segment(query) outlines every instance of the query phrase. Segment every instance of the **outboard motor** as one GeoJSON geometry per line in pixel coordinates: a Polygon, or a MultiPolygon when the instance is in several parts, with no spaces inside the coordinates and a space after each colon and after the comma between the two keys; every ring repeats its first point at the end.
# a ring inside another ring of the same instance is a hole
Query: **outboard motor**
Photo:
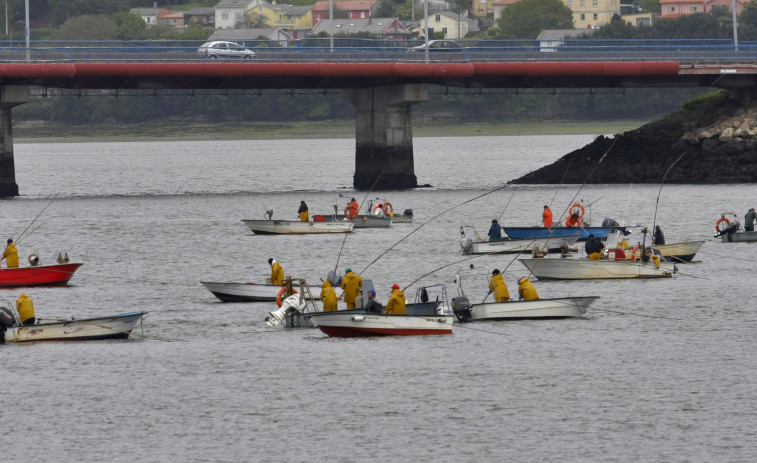
{"type": "Polygon", "coordinates": [[[5,335],[6,329],[15,325],[15,319],[13,313],[9,307],[0,306],[0,344],[3,344],[5,341],[5,335]]]}
{"type": "Polygon", "coordinates": [[[38,266],[39,264],[39,258],[37,254],[35,253],[33,253],[28,256],[28,259],[30,266],[38,266]]]}
{"type": "Polygon", "coordinates": [[[303,312],[307,304],[305,299],[300,297],[298,294],[293,294],[282,301],[282,305],[278,310],[270,312],[265,318],[266,325],[271,326],[276,326],[281,323],[284,322],[287,328],[299,327],[298,316],[303,312]]]}
{"type": "Polygon", "coordinates": [[[460,245],[462,254],[467,255],[471,254],[472,252],[472,238],[468,237],[465,237],[461,239],[460,245]]]}
{"type": "Polygon", "coordinates": [[[472,317],[472,308],[469,302],[469,299],[465,296],[458,296],[453,298],[451,303],[453,312],[454,314],[460,322],[468,322],[472,317]]]}
{"type": "Polygon", "coordinates": [[[404,216],[412,217],[413,215],[413,210],[411,209],[405,209],[403,213],[404,216]]]}
{"type": "Polygon", "coordinates": [[[611,218],[605,218],[602,222],[601,226],[604,227],[619,227],[619,226],[618,222],[611,218]]]}

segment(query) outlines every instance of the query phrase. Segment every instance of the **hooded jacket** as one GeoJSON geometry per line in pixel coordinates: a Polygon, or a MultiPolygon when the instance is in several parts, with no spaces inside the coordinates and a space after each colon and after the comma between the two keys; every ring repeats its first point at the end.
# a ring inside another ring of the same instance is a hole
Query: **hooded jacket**
{"type": "Polygon", "coordinates": [[[393,289],[389,300],[383,313],[389,314],[406,315],[406,305],[405,296],[403,291],[399,289],[393,289]]]}
{"type": "Polygon", "coordinates": [[[337,310],[337,299],[335,291],[328,280],[325,280],[322,284],[322,288],[320,296],[323,302],[323,311],[333,311],[337,310]]]}

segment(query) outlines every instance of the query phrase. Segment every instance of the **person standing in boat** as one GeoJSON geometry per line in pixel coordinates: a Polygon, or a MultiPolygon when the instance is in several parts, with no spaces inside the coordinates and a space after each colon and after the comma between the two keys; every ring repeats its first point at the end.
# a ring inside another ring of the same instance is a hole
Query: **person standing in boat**
{"type": "Polygon", "coordinates": [[[537,291],[533,285],[527,277],[523,277],[518,281],[519,287],[518,291],[520,300],[538,300],[539,298],[537,291]]]}
{"type": "Polygon", "coordinates": [[[552,227],[553,223],[553,214],[551,210],[548,205],[545,205],[544,208],[542,216],[542,221],[544,228],[548,228],[552,227]]]}
{"type": "Polygon", "coordinates": [[[604,248],[604,244],[597,238],[592,234],[590,234],[587,239],[585,246],[585,250],[587,255],[590,260],[600,260],[602,256],[602,252],[604,248]]]}
{"type": "Polygon", "coordinates": [[[565,226],[570,228],[571,227],[581,227],[582,225],[581,221],[579,217],[578,213],[574,213],[566,219],[565,226]]]}
{"type": "Polygon", "coordinates": [[[406,304],[404,292],[400,288],[398,284],[395,284],[392,286],[392,290],[390,298],[385,309],[384,308],[384,313],[388,314],[405,315],[406,313],[406,304]]]}
{"type": "Polygon", "coordinates": [[[270,280],[271,284],[279,286],[284,284],[284,278],[285,280],[284,272],[282,267],[275,259],[269,258],[268,262],[270,265],[272,270],[270,280]]]}
{"type": "Polygon", "coordinates": [[[7,239],[7,244],[2,257],[6,260],[7,268],[15,268],[19,267],[19,263],[18,252],[15,244],[12,239],[7,239]]]}
{"type": "Polygon", "coordinates": [[[756,214],[754,208],[750,208],[746,214],[745,216],[745,220],[744,227],[745,231],[754,231],[754,223],[757,219],[757,212],[756,214]]]}
{"type": "Polygon", "coordinates": [[[298,209],[298,211],[299,217],[301,222],[308,222],[309,220],[309,212],[308,207],[305,201],[303,199],[298,209]]]}
{"type": "Polygon", "coordinates": [[[376,292],[372,289],[368,291],[368,301],[365,307],[366,311],[370,313],[378,313],[378,314],[382,313],[384,308],[383,306],[376,297],[376,292]]]}
{"type": "Polygon", "coordinates": [[[501,273],[499,269],[494,269],[492,272],[492,277],[489,284],[490,292],[494,294],[495,302],[507,302],[510,298],[508,289],[501,273]]]}
{"type": "Polygon", "coordinates": [[[323,304],[323,311],[337,311],[337,298],[334,289],[328,279],[323,281],[322,285],[322,289],[320,294],[323,304]]]}
{"type": "Polygon", "coordinates": [[[346,268],[345,275],[342,279],[341,287],[344,291],[344,300],[347,305],[347,309],[355,309],[356,307],[355,300],[359,291],[362,286],[362,278],[358,275],[352,272],[350,268],[346,268]]]}
{"type": "Polygon", "coordinates": [[[652,244],[655,245],[663,245],[665,244],[665,240],[664,235],[659,225],[656,225],[655,230],[652,237],[652,244]]]}
{"type": "Polygon", "coordinates": [[[345,216],[349,219],[353,219],[357,218],[359,210],[359,204],[353,196],[345,211],[345,216]]]}
{"type": "Polygon", "coordinates": [[[16,307],[19,314],[19,318],[22,325],[33,325],[36,321],[34,310],[34,305],[32,299],[26,294],[23,292],[16,302],[16,307]]]}
{"type": "Polygon", "coordinates": [[[498,239],[502,238],[502,236],[501,232],[502,228],[498,223],[497,219],[492,219],[492,222],[490,228],[488,232],[488,236],[489,240],[498,239]]]}

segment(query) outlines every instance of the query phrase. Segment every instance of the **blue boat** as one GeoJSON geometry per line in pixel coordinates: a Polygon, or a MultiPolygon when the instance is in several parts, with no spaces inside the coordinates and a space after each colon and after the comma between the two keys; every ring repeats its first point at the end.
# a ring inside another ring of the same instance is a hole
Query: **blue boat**
{"type": "Polygon", "coordinates": [[[593,234],[597,238],[604,238],[613,230],[619,230],[626,236],[630,234],[626,227],[558,227],[554,228],[536,227],[505,227],[502,228],[508,236],[513,239],[531,239],[555,237],[566,237],[574,235],[576,232],[580,232],[579,241],[584,241],[588,238],[589,234],[593,234]]]}

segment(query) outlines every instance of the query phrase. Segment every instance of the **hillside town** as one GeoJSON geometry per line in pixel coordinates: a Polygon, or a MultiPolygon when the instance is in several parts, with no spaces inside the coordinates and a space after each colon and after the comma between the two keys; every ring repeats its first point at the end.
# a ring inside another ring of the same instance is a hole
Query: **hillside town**
{"type": "MultiPolygon", "coordinates": [[[[194,23],[215,30],[208,40],[239,41],[265,39],[283,42],[311,37],[346,36],[362,36],[382,39],[400,43],[416,38],[424,38],[427,29],[431,38],[454,40],[485,35],[488,28],[494,26],[505,10],[521,0],[472,0],[464,10],[458,2],[430,1],[426,21],[423,2],[413,2],[409,20],[396,17],[379,17],[381,0],[334,0],[333,5],[327,0],[320,0],[310,5],[291,5],[273,0],[220,0],[215,6],[194,8],[184,11],[176,11],[155,2],[152,7],[133,8],[130,12],[141,17],[147,26],[159,26],[182,29],[194,23]],[[332,9],[334,18],[329,17],[332,9]]],[[[659,0],[659,11],[645,11],[639,5],[615,0],[560,0],[572,13],[573,29],[562,29],[558,31],[544,31],[545,34],[558,34],[560,38],[577,37],[607,25],[615,16],[635,27],[653,25],[656,20],[713,12],[716,8],[731,9],[732,0],[659,0]]],[[[739,14],[748,0],[736,0],[733,4],[739,14]]]]}

